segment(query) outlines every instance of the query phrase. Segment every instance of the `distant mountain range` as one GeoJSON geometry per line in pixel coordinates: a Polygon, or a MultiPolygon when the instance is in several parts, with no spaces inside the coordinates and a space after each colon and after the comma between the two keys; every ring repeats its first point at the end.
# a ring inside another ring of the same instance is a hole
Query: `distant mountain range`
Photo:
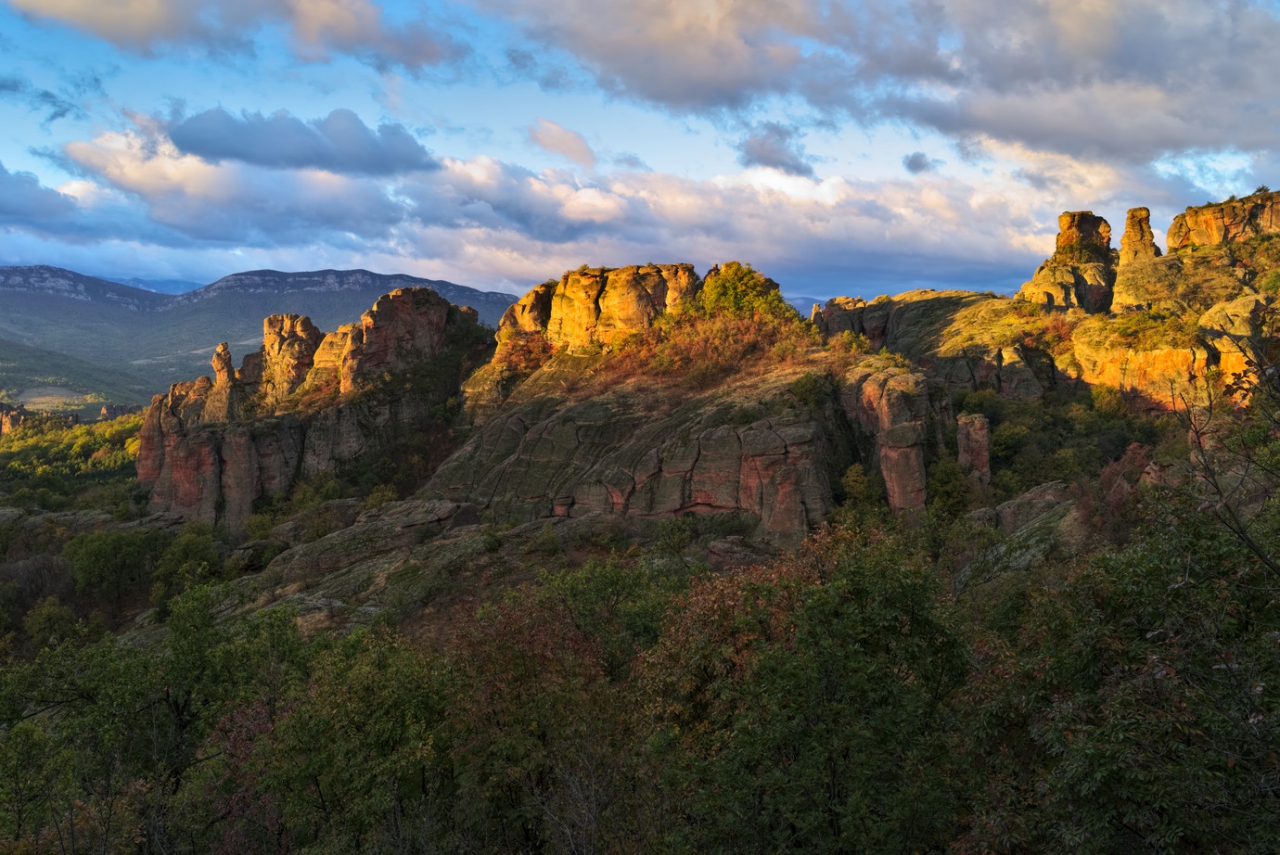
{"type": "Polygon", "coordinates": [[[218,342],[229,341],[236,359],[261,345],[263,317],[280,313],[306,314],[324,331],[357,320],[379,296],[401,287],[431,287],[452,303],[474,307],[483,322],[494,327],[515,296],[506,293],[481,291],[444,281],[372,273],[364,270],[287,273],[265,270],[235,274],[182,294],[161,293],[49,266],[0,267],[0,393],[13,398],[26,390],[40,373],[32,348],[73,359],[58,363],[63,384],[79,393],[94,393],[116,403],[141,403],[176,381],[209,371],[209,359],[218,342]],[[8,358],[5,344],[24,347],[22,360],[8,358]]]}
{"type": "Polygon", "coordinates": [[[170,279],[148,279],[134,278],[100,277],[107,281],[130,286],[138,289],[165,294],[181,294],[201,288],[203,283],[188,280],[170,279]]]}

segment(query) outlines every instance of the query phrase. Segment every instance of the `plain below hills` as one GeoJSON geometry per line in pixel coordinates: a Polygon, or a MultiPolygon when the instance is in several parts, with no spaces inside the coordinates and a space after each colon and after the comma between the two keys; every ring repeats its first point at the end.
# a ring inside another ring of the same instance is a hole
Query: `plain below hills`
{"type": "Polygon", "coordinates": [[[0,403],[23,405],[32,410],[73,411],[92,417],[106,403],[137,405],[148,403],[153,390],[152,385],[132,371],[103,367],[57,352],[0,339],[0,403]]]}
{"type": "Polygon", "coordinates": [[[514,297],[506,293],[481,291],[447,282],[402,275],[383,275],[362,270],[289,273],[265,270],[237,273],[182,295],[157,293],[51,266],[0,267],[0,346],[20,356],[13,359],[14,368],[0,368],[0,385],[13,400],[36,389],[65,387],[69,394],[90,394],[117,403],[136,403],[166,389],[173,382],[209,372],[209,360],[219,341],[228,341],[237,356],[261,345],[263,317],[284,313],[308,315],[321,330],[332,330],[367,311],[378,297],[399,288],[430,287],[452,303],[476,308],[482,322],[494,328],[514,297]],[[52,355],[43,360],[52,370],[44,371],[33,349],[52,355]],[[54,356],[72,358],[61,362],[51,361],[54,356]],[[57,376],[66,382],[44,382],[57,376]]]}

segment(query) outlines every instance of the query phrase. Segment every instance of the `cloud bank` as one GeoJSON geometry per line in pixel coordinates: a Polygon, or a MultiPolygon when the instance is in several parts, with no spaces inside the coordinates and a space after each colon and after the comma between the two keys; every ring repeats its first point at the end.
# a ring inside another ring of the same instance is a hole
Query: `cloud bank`
{"type": "Polygon", "coordinates": [[[447,62],[466,52],[454,38],[421,20],[391,23],[385,20],[382,6],[370,0],[110,0],[7,0],[11,6],[34,19],[62,23],[126,49],[149,55],[170,46],[191,45],[222,51],[248,49],[253,36],[265,26],[282,25],[290,32],[296,55],[307,61],[324,61],[335,55],[350,55],[379,68],[402,67],[413,71],[447,62]]]}
{"type": "Polygon", "coordinates": [[[282,110],[265,117],[259,113],[246,113],[237,118],[219,107],[169,124],[167,134],[180,151],[214,163],[231,160],[264,167],[288,169],[313,168],[338,173],[385,175],[417,170],[438,168],[438,164],[409,131],[400,124],[384,123],[374,132],[351,110],[336,109],[323,119],[303,121],[282,110]]]}

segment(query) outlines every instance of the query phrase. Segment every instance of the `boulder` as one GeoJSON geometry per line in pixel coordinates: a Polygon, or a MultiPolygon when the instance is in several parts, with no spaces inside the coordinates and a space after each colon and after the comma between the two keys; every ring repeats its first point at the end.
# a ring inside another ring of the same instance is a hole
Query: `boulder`
{"type": "Polygon", "coordinates": [[[976,524],[997,527],[1004,535],[1012,535],[1033,521],[1071,501],[1067,486],[1061,482],[1051,482],[1036,487],[1016,498],[1005,502],[994,508],[986,508],[970,513],[967,517],[976,524]]]}

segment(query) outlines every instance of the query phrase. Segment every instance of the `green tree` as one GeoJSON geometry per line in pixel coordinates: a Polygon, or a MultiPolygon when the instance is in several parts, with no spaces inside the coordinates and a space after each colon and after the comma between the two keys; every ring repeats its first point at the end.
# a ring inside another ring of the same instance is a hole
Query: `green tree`
{"type": "Polygon", "coordinates": [[[72,539],[63,549],[62,558],[70,563],[78,592],[105,598],[114,612],[118,613],[126,596],[134,591],[145,590],[156,562],[169,544],[170,535],[160,530],[116,530],[80,535],[72,539]]]}
{"type": "Polygon", "coordinates": [[[684,850],[717,852],[920,851],[942,845],[958,799],[951,748],[955,735],[947,719],[947,700],[965,678],[965,650],[939,608],[940,580],[904,537],[882,522],[867,522],[816,537],[800,559],[754,571],[699,580],[673,612],[660,642],[645,658],[646,706],[655,716],[655,773],[664,778],[684,816],[664,845],[684,850]]]}

